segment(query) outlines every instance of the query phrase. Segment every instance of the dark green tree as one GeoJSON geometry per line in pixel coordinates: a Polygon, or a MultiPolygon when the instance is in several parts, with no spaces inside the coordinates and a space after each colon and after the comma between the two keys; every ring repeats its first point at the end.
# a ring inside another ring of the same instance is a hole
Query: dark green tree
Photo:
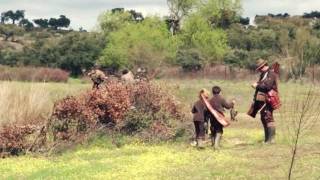
{"type": "Polygon", "coordinates": [[[59,28],[61,28],[65,27],[65,28],[69,27],[70,23],[70,19],[69,19],[65,16],[64,15],[60,15],[60,17],[58,19],[54,18],[50,18],[48,23],[50,27],[56,30],[59,28]]]}
{"type": "Polygon", "coordinates": [[[64,15],[60,15],[59,19],[58,17],[58,21],[57,24],[58,22],[58,27],[64,28],[68,28],[70,24],[70,22],[71,22],[69,18],[68,18],[64,15]]]}
{"type": "Polygon", "coordinates": [[[49,27],[49,23],[48,19],[44,19],[40,18],[42,19],[34,19],[33,22],[37,25],[42,28],[48,28],[49,27]]]}
{"type": "Polygon", "coordinates": [[[31,30],[34,26],[32,22],[31,22],[27,19],[23,19],[19,22],[19,26],[20,26],[26,29],[27,30],[31,30]]]}
{"type": "Polygon", "coordinates": [[[7,12],[3,12],[2,14],[1,12],[1,24],[5,24],[9,19],[9,18],[6,13],[7,12]]]}
{"type": "Polygon", "coordinates": [[[18,21],[22,19],[24,19],[25,15],[25,11],[23,10],[16,10],[16,12],[14,12],[11,10],[8,11],[3,13],[2,12],[1,18],[1,22],[2,20],[4,24],[5,20],[11,19],[12,20],[12,24],[15,24],[17,20],[18,21]]]}
{"type": "Polygon", "coordinates": [[[25,11],[23,10],[16,10],[16,11],[11,19],[12,19],[12,23],[15,24],[16,21],[21,21],[19,20],[24,19],[25,15],[25,11]]]}
{"type": "Polygon", "coordinates": [[[250,18],[249,17],[243,18],[245,17],[240,17],[240,21],[239,19],[240,24],[245,25],[249,25],[250,21],[250,18]]]}

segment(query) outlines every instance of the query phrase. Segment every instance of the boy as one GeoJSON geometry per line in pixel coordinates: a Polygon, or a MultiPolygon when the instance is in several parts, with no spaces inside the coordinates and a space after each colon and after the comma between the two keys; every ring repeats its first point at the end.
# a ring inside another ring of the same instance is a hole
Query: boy
{"type": "Polygon", "coordinates": [[[209,97],[209,93],[206,89],[202,89],[199,93],[199,100],[195,102],[193,108],[192,107],[193,119],[195,128],[196,140],[196,144],[199,148],[203,148],[204,147],[205,133],[205,124],[208,120],[207,110],[206,106],[201,97],[201,93],[207,100],[209,97]]]}
{"type": "MultiPolygon", "coordinates": [[[[233,100],[232,102],[228,102],[220,95],[221,89],[219,86],[214,86],[212,89],[213,96],[209,101],[210,105],[217,111],[223,115],[223,113],[225,110],[226,109],[230,109],[234,107],[235,101],[233,100]]],[[[217,149],[220,147],[220,142],[223,132],[223,124],[222,126],[210,112],[209,116],[211,127],[210,125],[211,134],[211,138],[212,146],[217,149]]]]}

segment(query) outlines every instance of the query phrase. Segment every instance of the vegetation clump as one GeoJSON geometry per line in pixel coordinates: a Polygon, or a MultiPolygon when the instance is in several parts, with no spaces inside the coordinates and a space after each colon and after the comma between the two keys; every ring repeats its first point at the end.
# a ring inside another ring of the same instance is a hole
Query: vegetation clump
{"type": "Polygon", "coordinates": [[[0,131],[0,151],[0,155],[18,155],[30,151],[45,151],[57,147],[57,144],[74,144],[79,142],[83,142],[96,133],[117,134],[135,136],[144,141],[155,141],[172,139],[182,132],[179,126],[179,122],[183,119],[184,115],[178,103],[173,96],[169,94],[157,85],[153,83],[141,81],[134,84],[128,84],[118,81],[109,81],[98,89],[91,90],[76,96],[69,96],[56,102],[53,109],[52,114],[49,119],[41,121],[25,121],[19,122],[19,127],[15,125],[15,122],[5,125],[0,131]]]}

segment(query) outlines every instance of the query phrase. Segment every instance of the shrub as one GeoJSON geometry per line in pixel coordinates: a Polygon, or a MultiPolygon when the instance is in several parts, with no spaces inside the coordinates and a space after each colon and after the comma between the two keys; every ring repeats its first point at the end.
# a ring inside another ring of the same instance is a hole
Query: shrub
{"type": "Polygon", "coordinates": [[[52,117],[50,126],[55,140],[73,140],[93,130],[93,131],[102,125],[108,127],[109,130],[116,130],[125,134],[136,134],[145,139],[156,137],[160,139],[168,139],[174,135],[174,128],[170,121],[174,119],[180,119],[184,116],[180,111],[174,98],[163,91],[160,87],[148,82],[139,82],[135,84],[126,84],[115,81],[111,81],[101,88],[97,90],[92,90],[76,97],[68,97],[56,103],[52,117]]]}
{"type": "MultiPolygon", "coordinates": [[[[103,131],[107,133],[117,134],[134,135],[145,141],[166,140],[174,138],[181,132],[178,128],[178,123],[184,116],[181,112],[179,107],[173,96],[164,91],[157,85],[147,82],[138,82],[134,84],[127,84],[116,81],[110,81],[99,89],[95,90],[90,90],[78,96],[69,96],[55,103],[53,111],[50,118],[43,117],[42,120],[34,121],[24,121],[20,122],[12,119],[12,123],[1,126],[0,131],[0,156],[11,155],[18,155],[30,151],[39,151],[48,148],[51,150],[61,145],[79,142],[87,139],[92,134],[103,131]]],[[[44,107],[47,106],[40,104],[44,107]]]]}
{"type": "Polygon", "coordinates": [[[3,127],[0,131],[0,156],[4,157],[8,155],[18,155],[23,152],[30,147],[31,143],[27,138],[29,135],[35,132],[35,128],[30,126],[20,126],[10,125],[12,126],[7,126],[3,127]]]}
{"type": "Polygon", "coordinates": [[[44,138],[39,138],[38,130],[39,130],[47,123],[47,119],[50,117],[53,105],[50,100],[50,96],[46,89],[39,86],[27,86],[23,83],[12,83],[5,82],[1,83],[0,96],[0,157],[4,157],[8,155],[16,155],[24,153],[28,150],[32,150],[37,147],[42,147],[44,138]]]}
{"type": "Polygon", "coordinates": [[[200,52],[194,49],[190,49],[192,50],[182,50],[178,52],[177,57],[177,62],[183,69],[183,70],[188,72],[191,71],[197,71],[202,69],[204,64],[204,60],[201,56],[200,52]]]}
{"type": "Polygon", "coordinates": [[[67,97],[60,101],[55,104],[54,109],[51,120],[51,125],[55,139],[69,139],[76,138],[79,133],[84,133],[95,128],[98,123],[103,124],[114,127],[124,116],[125,112],[130,108],[130,102],[129,95],[127,91],[126,86],[118,82],[110,82],[105,86],[97,90],[92,90],[85,93],[77,97],[67,97]]]}

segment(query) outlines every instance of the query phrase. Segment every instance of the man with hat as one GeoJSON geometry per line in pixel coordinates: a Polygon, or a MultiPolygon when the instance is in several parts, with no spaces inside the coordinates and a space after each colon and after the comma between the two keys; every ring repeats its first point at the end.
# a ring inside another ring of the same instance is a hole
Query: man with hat
{"type": "Polygon", "coordinates": [[[91,79],[93,83],[93,85],[92,89],[98,89],[100,84],[104,82],[107,78],[108,79],[104,73],[100,69],[101,67],[99,65],[95,64],[93,69],[87,74],[91,79]]]}
{"type": "Polygon", "coordinates": [[[261,120],[264,130],[265,137],[264,142],[269,144],[270,143],[274,143],[274,140],[276,131],[274,119],[273,114],[273,110],[274,110],[271,104],[267,101],[266,101],[268,93],[273,90],[277,92],[278,92],[277,81],[277,76],[271,69],[268,65],[267,61],[266,61],[262,59],[258,59],[256,65],[256,71],[261,72],[260,76],[259,81],[251,85],[255,89],[256,89],[254,97],[255,104],[257,101],[259,105],[254,107],[253,110],[248,112],[249,116],[255,117],[257,112],[260,110],[261,120]]]}

